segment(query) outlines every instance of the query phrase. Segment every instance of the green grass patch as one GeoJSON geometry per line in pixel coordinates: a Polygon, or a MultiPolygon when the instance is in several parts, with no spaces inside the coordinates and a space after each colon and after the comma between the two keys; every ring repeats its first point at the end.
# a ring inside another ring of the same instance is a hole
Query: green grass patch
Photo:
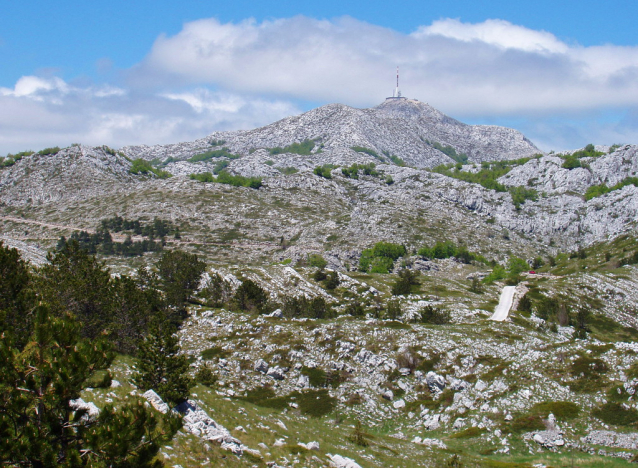
{"type": "Polygon", "coordinates": [[[225,350],[220,346],[216,346],[205,350],[201,354],[202,359],[207,360],[211,360],[215,358],[224,358],[228,357],[232,352],[225,350]]]}
{"type": "Polygon", "coordinates": [[[547,418],[551,412],[558,420],[565,420],[572,419],[578,416],[580,412],[580,407],[573,402],[563,401],[546,401],[534,405],[531,410],[532,414],[547,418]]]}
{"type": "Polygon", "coordinates": [[[451,439],[461,439],[474,438],[478,437],[487,431],[485,428],[471,427],[456,433],[448,437],[451,439]]]}
{"type": "Polygon", "coordinates": [[[625,408],[622,404],[614,402],[609,402],[592,411],[593,416],[603,421],[604,423],[616,426],[635,426],[638,421],[638,411],[633,408],[625,408]]]}

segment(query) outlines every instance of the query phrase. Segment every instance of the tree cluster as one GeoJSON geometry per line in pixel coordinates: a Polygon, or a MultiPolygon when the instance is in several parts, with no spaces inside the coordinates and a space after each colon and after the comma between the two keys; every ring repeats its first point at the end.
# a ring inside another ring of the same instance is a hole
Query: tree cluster
{"type": "Polygon", "coordinates": [[[366,249],[362,251],[359,263],[359,270],[364,272],[379,273],[388,273],[393,267],[395,261],[406,254],[406,248],[402,245],[386,242],[379,242],[370,249],[366,249]]]}
{"type": "Polygon", "coordinates": [[[107,404],[96,417],[72,403],[98,372],[109,367],[116,351],[133,353],[140,347],[139,385],[143,389],[157,386],[156,390],[168,402],[177,403],[188,396],[188,380],[184,375],[187,368],[185,358],[180,355],[171,320],[180,315],[174,313],[183,305],[184,295],[192,295],[192,287],[203,271],[193,257],[178,251],[170,254],[183,260],[167,262],[170,267],[139,271],[137,277],[112,277],[108,268],[74,242],[69,242],[67,250],[49,254],[47,264],[38,269],[30,270],[16,250],[7,248],[0,243],[0,387],[0,463],[15,466],[49,467],[58,466],[78,467],[83,466],[157,467],[162,465],[154,459],[160,446],[170,439],[179,427],[179,420],[170,415],[163,417],[146,408],[140,401],[116,408],[107,404]],[[177,301],[174,294],[166,293],[177,284],[188,289],[177,301]],[[179,275],[170,273],[170,268],[190,271],[179,275]]]}

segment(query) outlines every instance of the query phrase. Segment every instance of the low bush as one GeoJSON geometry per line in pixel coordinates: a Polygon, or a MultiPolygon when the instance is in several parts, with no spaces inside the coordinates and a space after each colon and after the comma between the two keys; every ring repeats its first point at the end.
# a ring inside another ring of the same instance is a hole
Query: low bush
{"type": "Polygon", "coordinates": [[[219,171],[219,173],[215,182],[239,187],[245,187],[255,189],[259,189],[262,185],[262,177],[246,177],[238,175],[232,175],[225,170],[219,171]]]}
{"type": "Polygon", "coordinates": [[[638,423],[638,412],[635,408],[627,407],[621,404],[613,402],[609,402],[593,410],[592,415],[597,418],[603,421],[604,423],[616,426],[632,426],[638,423]]]}
{"type": "Polygon", "coordinates": [[[38,151],[38,154],[41,155],[45,156],[48,155],[54,155],[58,153],[61,149],[60,148],[56,146],[56,147],[45,148],[45,149],[38,151]]]}
{"type": "Polygon", "coordinates": [[[336,406],[337,402],[337,398],[331,397],[327,389],[322,389],[314,391],[312,390],[301,393],[297,392],[293,392],[290,396],[291,399],[296,401],[302,414],[317,418],[324,416],[332,412],[336,406]]]}
{"type": "Polygon", "coordinates": [[[357,164],[355,163],[349,167],[345,167],[341,169],[343,177],[354,179],[358,179],[360,170],[364,175],[373,176],[378,176],[379,172],[375,169],[376,167],[375,163],[363,164],[357,164]]]}
{"type": "Polygon", "coordinates": [[[367,272],[387,273],[397,259],[406,254],[406,250],[404,246],[387,242],[378,242],[373,248],[363,250],[360,257],[359,266],[360,271],[367,272]],[[371,271],[373,267],[375,271],[371,271]]]}
{"type": "Polygon", "coordinates": [[[398,278],[391,288],[392,295],[409,295],[412,291],[413,287],[418,286],[421,284],[418,278],[420,276],[420,272],[417,270],[409,270],[405,269],[398,272],[398,278]]]}
{"type": "Polygon", "coordinates": [[[200,367],[195,375],[195,380],[205,386],[212,387],[217,383],[218,378],[213,372],[211,368],[208,365],[200,367]]]}
{"type": "Polygon", "coordinates": [[[334,165],[330,164],[326,164],[322,166],[317,166],[313,171],[314,174],[320,177],[327,179],[331,179],[332,177],[332,170],[336,168],[334,165]]]}
{"type": "Polygon", "coordinates": [[[296,173],[299,172],[297,168],[288,166],[290,167],[278,167],[274,168],[276,169],[281,173],[285,175],[291,175],[296,173]]]}
{"type": "Polygon", "coordinates": [[[486,432],[485,428],[471,427],[456,433],[449,436],[449,438],[454,439],[460,439],[473,438],[481,436],[482,434],[486,432]]]}
{"type": "Polygon", "coordinates": [[[306,139],[301,142],[292,144],[284,147],[279,147],[271,148],[268,152],[273,155],[288,153],[303,155],[310,155],[315,146],[315,140],[306,139]]]}
{"type": "Polygon", "coordinates": [[[449,324],[451,321],[451,316],[449,311],[445,311],[439,308],[436,308],[430,305],[423,307],[420,311],[420,322],[426,324],[435,324],[439,325],[444,324],[449,324]]]}
{"type": "Polygon", "coordinates": [[[309,266],[321,269],[325,268],[327,266],[327,262],[322,255],[318,254],[310,254],[308,257],[308,262],[309,266]]]}
{"type": "Polygon", "coordinates": [[[219,346],[214,346],[216,347],[209,348],[205,350],[201,353],[202,360],[211,360],[215,358],[223,358],[228,357],[231,353],[225,350],[219,346]]]}
{"type": "Polygon", "coordinates": [[[374,157],[382,161],[382,157],[375,151],[371,149],[359,146],[352,146],[351,149],[357,152],[364,153],[374,157]]]}
{"type": "Polygon", "coordinates": [[[230,159],[239,159],[241,155],[231,154],[229,148],[223,148],[218,150],[210,150],[203,153],[197,154],[188,159],[188,162],[194,163],[207,161],[216,158],[224,157],[230,159]]]}
{"type": "Polygon", "coordinates": [[[325,387],[327,384],[327,374],[324,370],[317,367],[315,368],[311,368],[304,366],[301,370],[301,374],[308,376],[309,380],[309,384],[313,387],[325,387]]]}
{"type": "Polygon", "coordinates": [[[132,165],[129,171],[131,174],[140,175],[147,175],[151,173],[161,179],[165,179],[171,177],[171,174],[168,172],[154,167],[150,162],[140,158],[139,158],[132,161],[132,165]]]}
{"type": "Polygon", "coordinates": [[[573,402],[563,401],[547,401],[545,402],[537,403],[532,407],[531,412],[544,418],[548,417],[550,413],[560,420],[565,420],[572,419],[578,416],[580,412],[580,407],[573,402]]]}

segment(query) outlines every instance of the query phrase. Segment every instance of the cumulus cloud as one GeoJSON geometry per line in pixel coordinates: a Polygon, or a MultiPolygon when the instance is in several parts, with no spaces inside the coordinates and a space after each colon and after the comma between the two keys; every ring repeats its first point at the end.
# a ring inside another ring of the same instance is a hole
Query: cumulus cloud
{"type": "Polygon", "coordinates": [[[28,76],[19,79],[13,88],[0,88],[0,127],[3,131],[0,135],[0,154],[28,149],[37,149],[54,145],[65,146],[75,142],[94,145],[106,144],[115,147],[133,144],[155,144],[197,139],[214,131],[256,127],[301,111],[296,106],[285,101],[264,99],[200,89],[160,95],[140,93],[112,86],[74,86],[58,78],[44,78],[28,76]]]}
{"type": "Polygon", "coordinates": [[[404,34],[347,17],[330,21],[295,17],[261,22],[249,20],[238,23],[222,23],[213,18],[189,22],[176,36],[159,36],[148,56],[131,74],[131,83],[212,84],[238,92],[264,93],[292,98],[330,102],[337,101],[360,106],[374,105],[392,92],[394,67],[400,64],[404,94],[430,103],[450,113],[465,116],[530,112],[546,113],[638,104],[638,47],[622,47],[610,45],[587,47],[566,44],[549,32],[532,30],[500,19],[471,24],[452,19],[441,20],[419,28],[411,34],[404,34]]]}
{"type": "MultiPolygon", "coordinates": [[[[124,84],[112,85],[80,84],[53,76],[24,76],[10,87],[0,87],[0,152],[78,142],[116,146],[129,144],[174,142],[201,137],[215,130],[252,128],[298,112],[314,103],[340,102],[361,108],[376,105],[393,92],[395,66],[401,66],[401,89],[406,96],[421,100],[462,121],[505,124],[516,117],[516,127],[545,149],[566,149],[596,139],[595,143],[632,142],[638,137],[636,113],[638,106],[638,46],[603,45],[587,47],[563,42],[550,32],[534,30],[494,18],[480,23],[464,23],[457,19],[441,19],[407,34],[346,17],[323,21],[300,16],[286,19],[224,23],[212,18],[185,23],[182,30],[173,36],[160,35],[146,57],[125,74],[124,84]]],[[[111,60],[103,58],[95,63],[103,79],[120,77],[121,71],[113,71],[111,60]]]]}

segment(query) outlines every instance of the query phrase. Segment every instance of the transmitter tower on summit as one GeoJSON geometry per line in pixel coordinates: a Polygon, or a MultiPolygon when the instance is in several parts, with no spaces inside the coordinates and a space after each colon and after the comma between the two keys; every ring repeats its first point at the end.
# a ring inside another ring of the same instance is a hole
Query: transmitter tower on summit
{"type": "Polygon", "coordinates": [[[397,65],[396,82],[396,87],[393,92],[393,95],[385,99],[387,100],[407,99],[403,97],[399,88],[399,68],[397,65]]]}

